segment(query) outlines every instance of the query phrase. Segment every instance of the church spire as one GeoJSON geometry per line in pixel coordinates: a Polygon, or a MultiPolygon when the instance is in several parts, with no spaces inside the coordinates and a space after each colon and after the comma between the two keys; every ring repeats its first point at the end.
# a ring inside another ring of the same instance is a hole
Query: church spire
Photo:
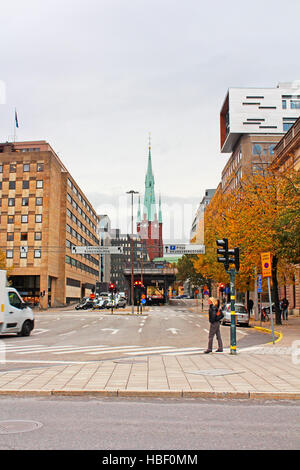
{"type": "Polygon", "coordinates": [[[148,166],[145,181],[145,190],[144,203],[145,213],[147,217],[147,220],[150,221],[154,220],[155,207],[155,203],[154,184],[155,184],[154,179],[152,168],[151,146],[150,135],[149,136],[149,147],[148,162],[148,166]]]}

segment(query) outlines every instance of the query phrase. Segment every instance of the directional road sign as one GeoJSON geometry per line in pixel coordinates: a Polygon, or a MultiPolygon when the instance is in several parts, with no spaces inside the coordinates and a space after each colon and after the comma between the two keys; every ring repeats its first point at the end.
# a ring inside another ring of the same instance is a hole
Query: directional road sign
{"type": "Polygon", "coordinates": [[[123,247],[121,246],[72,246],[71,250],[73,254],[123,254],[123,247]]]}
{"type": "Polygon", "coordinates": [[[205,245],[193,244],[165,244],[163,250],[165,255],[196,254],[205,254],[205,245]]]}

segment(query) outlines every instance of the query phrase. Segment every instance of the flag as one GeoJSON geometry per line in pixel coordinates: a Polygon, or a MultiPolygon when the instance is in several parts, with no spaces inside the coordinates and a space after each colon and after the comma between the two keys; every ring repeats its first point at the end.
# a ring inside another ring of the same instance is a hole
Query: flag
{"type": "Polygon", "coordinates": [[[15,122],[16,128],[19,128],[18,121],[17,113],[15,109],[15,122]]]}

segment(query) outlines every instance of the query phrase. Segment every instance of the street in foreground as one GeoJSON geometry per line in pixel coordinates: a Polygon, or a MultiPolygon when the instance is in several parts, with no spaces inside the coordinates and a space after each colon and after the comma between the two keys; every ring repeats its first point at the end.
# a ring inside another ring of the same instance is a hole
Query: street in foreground
{"type": "Polygon", "coordinates": [[[145,399],[77,398],[73,397],[59,398],[47,398],[37,397],[25,398],[3,397],[0,400],[1,409],[0,420],[28,420],[37,423],[36,428],[30,432],[8,433],[1,432],[0,449],[30,449],[109,450],[182,450],[262,449],[287,450],[300,449],[300,403],[285,401],[214,400],[194,399],[185,400],[171,399],[145,399]]]}

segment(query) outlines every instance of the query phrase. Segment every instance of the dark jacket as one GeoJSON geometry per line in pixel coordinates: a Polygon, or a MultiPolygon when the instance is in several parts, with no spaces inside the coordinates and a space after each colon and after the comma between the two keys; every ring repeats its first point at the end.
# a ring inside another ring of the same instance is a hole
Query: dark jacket
{"type": "Polygon", "coordinates": [[[209,321],[210,323],[214,323],[214,322],[218,321],[216,315],[218,311],[218,307],[213,305],[212,303],[209,308],[209,321]]]}

